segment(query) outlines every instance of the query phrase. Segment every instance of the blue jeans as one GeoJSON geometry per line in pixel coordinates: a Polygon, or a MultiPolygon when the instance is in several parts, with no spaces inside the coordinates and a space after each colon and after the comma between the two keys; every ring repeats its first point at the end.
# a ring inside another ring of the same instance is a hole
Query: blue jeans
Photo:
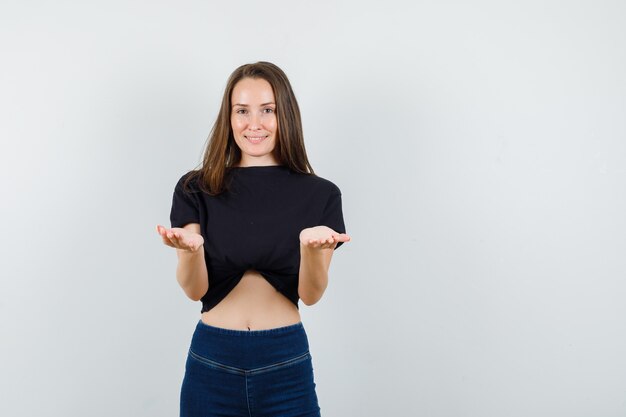
{"type": "Polygon", "coordinates": [[[226,329],[210,326],[199,320],[194,332],[187,357],[185,375],[182,383],[180,401],[180,417],[242,416],[240,417],[320,417],[320,412],[315,387],[312,363],[307,336],[302,323],[272,329],[251,331],[226,329]]]}

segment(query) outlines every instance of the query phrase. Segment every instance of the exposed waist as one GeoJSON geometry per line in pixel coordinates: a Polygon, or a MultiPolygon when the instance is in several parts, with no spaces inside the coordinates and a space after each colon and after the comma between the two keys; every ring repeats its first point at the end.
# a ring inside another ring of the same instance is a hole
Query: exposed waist
{"type": "Polygon", "coordinates": [[[201,321],[205,324],[216,327],[237,330],[263,330],[292,325],[300,322],[300,316],[297,306],[279,292],[256,271],[251,270],[246,272],[238,284],[219,303],[208,311],[202,312],[201,321]]]}
{"type": "Polygon", "coordinates": [[[300,323],[301,320],[299,312],[295,308],[286,314],[260,315],[258,314],[254,315],[243,312],[239,312],[235,315],[227,316],[223,314],[217,314],[212,310],[202,313],[200,320],[204,325],[225,330],[246,331],[250,331],[254,330],[258,331],[275,329],[300,323]]]}

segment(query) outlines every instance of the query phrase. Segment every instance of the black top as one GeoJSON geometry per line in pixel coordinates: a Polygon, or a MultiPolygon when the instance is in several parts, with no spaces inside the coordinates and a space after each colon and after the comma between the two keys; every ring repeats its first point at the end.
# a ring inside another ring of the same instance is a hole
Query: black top
{"type": "MultiPolygon", "coordinates": [[[[190,182],[187,194],[183,189],[183,182],[191,172],[184,174],[175,186],[170,217],[171,227],[182,227],[189,223],[199,223],[204,242],[204,253],[209,279],[209,289],[202,299],[202,312],[208,311],[220,302],[238,283],[247,269],[257,270],[273,286],[298,307],[298,278],[300,262],[300,247],[299,234],[305,228],[324,224],[338,233],[346,233],[343,219],[340,189],[330,181],[315,175],[297,173],[282,165],[267,166],[235,167],[227,169],[226,179],[228,186],[227,191],[217,196],[212,196],[202,192],[196,179],[190,182]]],[[[336,248],[343,243],[338,242],[336,248]]]]}

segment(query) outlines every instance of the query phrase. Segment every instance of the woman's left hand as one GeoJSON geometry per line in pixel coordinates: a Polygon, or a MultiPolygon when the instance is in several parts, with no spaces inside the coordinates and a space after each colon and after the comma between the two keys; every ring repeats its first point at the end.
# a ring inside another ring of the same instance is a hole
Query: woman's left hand
{"type": "Polygon", "coordinates": [[[312,248],[329,249],[335,249],[337,242],[349,242],[351,237],[344,233],[338,233],[326,226],[316,226],[309,228],[303,229],[300,234],[300,242],[303,246],[312,248]]]}

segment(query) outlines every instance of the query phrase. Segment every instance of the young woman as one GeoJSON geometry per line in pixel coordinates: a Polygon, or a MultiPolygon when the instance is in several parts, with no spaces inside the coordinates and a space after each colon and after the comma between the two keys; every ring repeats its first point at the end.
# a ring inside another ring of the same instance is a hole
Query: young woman
{"type": "Polygon", "coordinates": [[[298,300],[310,306],[320,300],[327,286],[329,267],[334,250],[351,239],[345,232],[340,189],[330,181],[315,175],[306,155],[298,104],[287,77],[281,69],[266,61],[238,67],[229,78],[218,115],[200,168],[183,175],[175,186],[170,217],[171,228],[156,225],[164,244],[177,249],[177,280],[187,296],[202,303],[201,315],[191,340],[181,392],[180,411],[182,417],[209,416],[320,416],[307,336],[300,318],[298,300]]]}

